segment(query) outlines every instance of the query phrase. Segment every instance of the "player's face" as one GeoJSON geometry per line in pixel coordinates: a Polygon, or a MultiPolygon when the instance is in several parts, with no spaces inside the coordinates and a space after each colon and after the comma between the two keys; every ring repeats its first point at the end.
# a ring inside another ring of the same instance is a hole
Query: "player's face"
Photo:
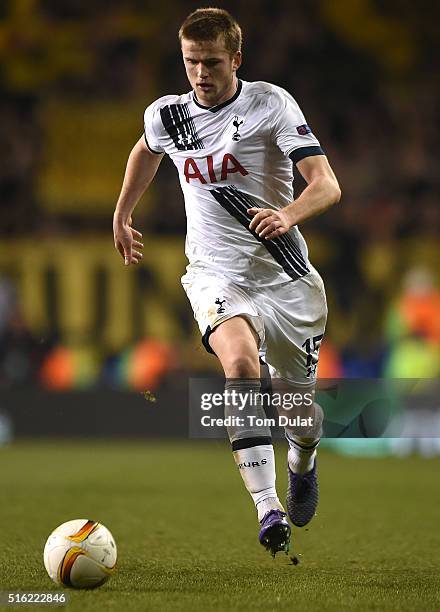
{"type": "Polygon", "coordinates": [[[235,72],[241,64],[241,51],[231,56],[225,47],[223,36],[219,36],[216,41],[208,41],[198,42],[182,39],[182,53],[188,79],[200,103],[207,106],[214,106],[225,101],[234,95],[237,86],[235,72]]]}

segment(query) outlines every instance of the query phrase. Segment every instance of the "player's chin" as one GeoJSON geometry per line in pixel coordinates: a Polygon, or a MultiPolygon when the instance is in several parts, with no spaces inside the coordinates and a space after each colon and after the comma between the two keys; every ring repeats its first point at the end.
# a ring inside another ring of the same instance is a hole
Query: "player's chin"
{"type": "Polygon", "coordinates": [[[212,85],[206,87],[202,87],[198,86],[196,90],[198,94],[198,96],[204,99],[206,103],[210,104],[214,104],[218,99],[219,94],[218,93],[217,88],[212,85]]]}

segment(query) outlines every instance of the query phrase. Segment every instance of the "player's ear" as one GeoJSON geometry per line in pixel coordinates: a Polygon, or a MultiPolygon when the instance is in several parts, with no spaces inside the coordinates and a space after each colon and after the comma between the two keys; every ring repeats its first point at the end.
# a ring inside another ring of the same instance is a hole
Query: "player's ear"
{"type": "Polygon", "coordinates": [[[233,55],[233,70],[239,70],[237,69],[241,66],[242,60],[242,55],[241,51],[239,51],[233,55]]]}

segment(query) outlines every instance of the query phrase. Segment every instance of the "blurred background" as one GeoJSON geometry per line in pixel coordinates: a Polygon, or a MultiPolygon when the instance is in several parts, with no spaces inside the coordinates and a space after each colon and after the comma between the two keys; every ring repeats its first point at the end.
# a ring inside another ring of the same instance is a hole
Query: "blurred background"
{"type": "MultiPolygon", "coordinates": [[[[146,246],[142,265],[126,270],[112,243],[112,215],[130,149],[142,133],[143,110],[151,101],[165,94],[188,91],[176,32],[186,15],[201,4],[187,1],[93,0],[4,0],[0,6],[0,143],[3,151],[0,167],[0,377],[2,414],[22,414],[15,425],[19,433],[33,434],[42,415],[41,433],[48,433],[55,413],[65,425],[69,410],[89,413],[99,404],[95,425],[98,432],[112,405],[135,398],[134,414],[157,410],[154,400],[164,405],[161,418],[185,425],[186,415],[174,409],[185,401],[187,376],[220,372],[216,359],[204,351],[180,278],[187,264],[184,255],[185,213],[174,165],[165,158],[151,189],[136,209],[135,224],[144,234],[146,246]]],[[[438,153],[440,116],[438,33],[440,5],[431,4],[427,13],[420,4],[397,0],[256,0],[215,3],[235,15],[244,32],[244,61],[238,75],[245,80],[266,80],[286,88],[298,101],[327,154],[343,189],[342,204],[301,228],[308,242],[311,259],[325,280],[330,310],[327,334],[321,349],[320,377],[435,378],[440,372],[440,311],[438,231],[440,223],[438,153]]],[[[305,185],[297,176],[296,195],[305,185]]],[[[131,418],[132,428],[142,422],[131,418]]]]}

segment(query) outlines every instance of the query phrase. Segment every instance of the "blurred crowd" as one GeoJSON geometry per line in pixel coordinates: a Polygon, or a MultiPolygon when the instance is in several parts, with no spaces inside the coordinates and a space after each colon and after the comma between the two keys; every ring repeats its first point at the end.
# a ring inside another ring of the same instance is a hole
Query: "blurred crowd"
{"type": "MultiPolygon", "coordinates": [[[[435,51],[435,25],[440,8],[432,6],[429,17],[419,8],[391,1],[380,5],[371,0],[359,3],[298,0],[294,6],[286,0],[255,0],[250,11],[248,2],[241,0],[228,7],[242,25],[244,34],[244,62],[239,75],[246,80],[267,80],[287,88],[297,99],[331,159],[344,190],[344,205],[339,212],[316,221],[316,226],[343,238],[347,233],[359,242],[413,235],[431,235],[438,227],[439,178],[436,161],[439,136],[438,72],[439,55],[435,51]]],[[[40,124],[43,107],[52,99],[85,99],[100,101],[143,97],[146,105],[160,95],[188,90],[176,34],[182,18],[198,4],[191,2],[168,2],[165,7],[137,2],[88,2],[37,0],[19,4],[11,1],[2,4],[2,36],[0,48],[1,121],[0,142],[8,153],[0,171],[0,191],[5,211],[1,231],[19,234],[25,229],[42,230],[47,221],[43,202],[36,201],[36,181],[44,159],[45,135],[40,124]]],[[[184,211],[176,180],[167,180],[173,170],[169,164],[159,175],[154,209],[148,218],[150,229],[163,233],[185,231],[184,211]]]]}
{"type": "MultiPolygon", "coordinates": [[[[429,14],[417,5],[398,1],[298,0],[293,4],[287,0],[218,2],[233,13],[244,28],[244,62],[238,76],[246,80],[266,80],[285,87],[296,98],[329,157],[342,186],[343,198],[340,206],[303,227],[310,244],[312,259],[326,280],[331,315],[322,357],[322,373],[355,376],[431,376],[439,373],[439,330],[440,311],[435,246],[440,224],[438,153],[440,107],[438,100],[439,55],[435,44],[440,5],[431,5],[429,14]],[[418,257],[422,246],[431,245],[428,256],[418,257]]],[[[199,3],[173,0],[163,5],[135,0],[118,1],[32,0],[24,3],[8,0],[0,7],[0,141],[4,155],[0,166],[1,236],[7,240],[33,235],[37,242],[49,234],[84,232],[108,233],[114,201],[86,201],[87,214],[78,206],[63,168],[64,152],[79,158],[89,155],[103,172],[116,155],[122,176],[122,160],[129,153],[106,146],[106,140],[129,108],[136,115],[133,142],[142,130],[142,108],[161,95],[188,91],[176,34],[182,19],[199,3]],[[86,133],[83,139],[72,137],[68,121],[57,122],[48,110],[67,103],[84,108],[86,131],[88,109],[107,109],[109,99],[115,104],[112,123],[106,127],[101,144],[86,133]],[[46,205],[52,195],[40,180],[51,158],[56,158],[59,201],[55,212],[46,205]],[[61,155],[53,150],[48,133],[52,124],[62,143],[61,155]],[[77,143],[87,142],[87,153],[77,143]]],[[[45,385],[57,374],[67,385],[78,379],[91,385],[117,380],[123,385],[134,386],[135,355],[145,355],[137,344],[127,348],[120,355],[104,354],[92,359],[49,333],[43,342],[25,322],[9,271],[3,268],[0,289],[0,383],[37,381],[45,385]]],[[[185,230],[184,207],[173,165],[164,159],[148,207],[141,207],[136,220],[146,234],[182,234],[185,230]]],[[[165,364],[178,362],[175,346],[147,350],[165,364]]],[[[296,178],[296,193],[303,187],[301,176],[296,178]]]]}
{"type": "MultiPolygon", "coordinates": [[[[105,346],[88,342],[66,341],[55,333],[42,335],[33,332],[25,322],[14,285],[4,279],[0,279],[0,388],[37,386],[51,390],[113,388],[130,389],[142,392],[154,392],[168,376],[176,374],[192,375],[211,374],[218,370],[217,360],[205,353],[201,346],[194,347],[194,336],[189,334],[184,342],[172,342],[156,337],[141,337],[117,351],[108,351],[105,346]]],[[[349,343],[345,349],[338,345],[331,333],[327,335],[321,347],[318,374],[319,378],[438,378],[440,373],[440,290],[435,284],[434,278],[427,268],[419,267],[410,270],[405,277],[401,290],[388,305],[382,325],[381,343],[372,350],[368,343],[358,348],[349,343]]]]}

